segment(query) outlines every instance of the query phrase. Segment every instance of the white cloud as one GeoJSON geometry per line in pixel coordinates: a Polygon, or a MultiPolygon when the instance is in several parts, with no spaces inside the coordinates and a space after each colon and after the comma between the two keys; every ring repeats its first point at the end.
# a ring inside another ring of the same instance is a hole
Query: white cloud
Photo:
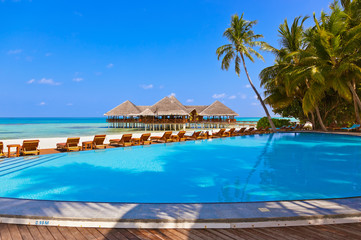
{"type": "Polygon", "coordinates": [[[44,102],[40,102],[39,105],[42,106],[46,105],[46,103],[44,102]]]}
{"type": "Polygon", "coordinates": [[[57,86],[62,84],[60,82],[56,82],[52,79],[51,78],[47,79],[45,78],[43,78],[39,80],[38,83],[41,84],[42,84],[52,85],[57,86]]]}
{"type": "Polygon", "coordinates": [[[173,97],[171,96],[175,97],[177,95],[174,93],[170,93],[172,94],[168,95],[168,97],[173,97]]]}
{"type": "Polygon", "coordinates": [[[186,101],[187,103],[191,103],[194,102],[194,99],[187,99],[186,101]]]}
{"type": "Polygon", "coordinates": [[[252,106],[256,106],[260,104],[257,102],[252,102],[251,104],[252,106]]]}
{"type": "Polygon", "coordinates": [[[65,104],[68,106],[73,106],[73,103],[67,103],[69,104],[65,104]]]}
{"type": "Polygon", "coordinates": [[[230,100],[235,99],[238,98],[234,95],[231,96],[227,99],[232,99],[230,100]]]}
{"type": "Polygon", "coordinates": [[[102,75],[102,72],[95,72],[95,75],[98,76],[102,75]]]}
{"type": "Polygon", "coordinates": [[[160,85],[159,88],[159,89],[163,89],[164,87],[164,85],[160,85]]]}
{"type": "Polygon", "coordinates": [[[143,85],[140,85],[140,87],[146,90],[151,89],[154,87],[153,84],[147,84],[149,85],[145,84],[141,84],[143,85]]]}
{"type": "Polygon", "coordinates": [[[46,55],[44,56],[48,57],[52,55],[52,53],[49,52],[44,54],[46,55]]]}
{"type": "Polygon", "coordinates": [[[110,68],[111,68],[115,65],[111,63],[110,63],[105,67],[110,68]]]}
{"type": "Polygon", "coordinates": [[[246,99],[247,97],[247,95],[243,94],[241,94],[240,98],[242,99],[246,99]]]}
{"type": "Polygon", "coordinates": [[[10,50],[6,53],[10,55],[19,54],[22,52],[22,49],[17,49],[13,50],[10,50]]]}
{"type": "Polygon", "coordinates": [[[253,99],[258,99],[257,95],[252,96],[255,98],[253,99]]]}
{"type": "Polygon", "coordinates": [[[247,88],[251,88],[251,86],[252,85],[248,84],[244,86],[247,88]]]}
{"type": "Polygon", "coordinates": [[[83,15],[83,14],[77,11],[75,11],[74,14],[75,15],[82,17],[83,15]]]}
{"type": "Polygon", "coordinates": [[[80,82],[84,80],[83,78],[79,77],[75,78],[73,78],[73,81],[78,82],[80,82]]]}
{"type": "Polygon", "coordinates": [[[33,79],[29,79],[31,80],[27,81],[27,84],[31,84],[35,82],[37,80],[33,79]]]}
{"type": "Polygon", "coordinates": [[[220,93],[222,94],[213,94],[212,98],[216,99],[225,98],[226,96],[226,94],[224,93],[220,93]]]}

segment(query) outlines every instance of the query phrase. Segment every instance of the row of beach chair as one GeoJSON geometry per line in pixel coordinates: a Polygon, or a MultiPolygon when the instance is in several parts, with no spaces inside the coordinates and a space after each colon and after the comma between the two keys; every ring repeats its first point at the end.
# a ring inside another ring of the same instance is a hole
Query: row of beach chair
{"type": "MultiPolygon", "coordinates": [[[[29,155],[39,155],[40,153],[39,148],[38,150],[39,140],[24,140],[22,144],[20,147],[19,153],[24,156],[29,155]]],[[[4,152],[4,146],[3,142],[0,142],[0,157],[6,157],[6,156],[4,152]]]]}
{"type": "Polygon", "coordinates": [[[83,146],[79,146],[80,138],[81,137],[74,137],[68,138],[66,142],[64,143],[57,143],[56,147],[57,150],[66,151],[70,151],[83,150],[86,148],[85,144],[89,144],[90,145],[90,149],[98,149],[103,148],[104,150],[107,146],[104,143],[106,136],[107,135],[95,135],[93,141],[83,142],[83,146]]]}
{"type": "MultiPolygon", "coordinates": [[[[138,138],[133,138],[133,134],[123,134],[120,139],[109,139],[109,145],[117,147],[123,147],[139,145],[148,145],[158,143],[164,143],[186,141],[228,137],[235,136],[270,133],[272,132],[270,128],[259,128],[257,129],[253,127],[249,128],[244,127],[238,130],[232,128],[227,131],[221,128],[218,132],[212,133],[208,131],[194,131],[191,135],[187,135],[185,131],[180,131],[175,135],[173,135],[172,131],[167,131],[161,136],[151,136],[151,133],[144,133],[138,138]]],[[[83,142],[81,147],[79,145],[80,141],[80,137],[69,137],[65,143],[56,143],[56,149],[60,151],[78,151],[88,149],[104,149],[108,147],[104,142],[107,135],[95,135],[92,141],[83,142]]],[[[35,154],[39,155],[40,152],[38,148],[39,140],[24,140],[21,150],[21,155],[35,154]]],[[[294,126],[278,128],[281,131],[299,130],[303,128],[303,125],[298,125],[294,126]]],[[[3,143],[0,141],[0,157],[5,156],[3,149],[3,143]]]]}

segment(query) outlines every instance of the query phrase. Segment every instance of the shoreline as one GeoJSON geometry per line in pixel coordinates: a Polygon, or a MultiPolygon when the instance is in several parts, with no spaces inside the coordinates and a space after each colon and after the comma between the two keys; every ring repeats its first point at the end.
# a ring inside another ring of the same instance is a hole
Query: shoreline
{"type": "MultiPolygon", "coordinates": [[[[39,140],[39,149],[55,149],[57,143],[62,143],[66,142],[68,137],[77,137],[79,136],[75,136],[71,135],[73,136],[63,137],[38,138],[25,138],[0,140],[4,145],[4,152],[7,152],[7,145],[12,144],[18,144],[22,145],[23,141],[26,140],[39,140]]],[[[119,139],[121,138],[123,134],[132,134],[134,138],[138,138],[144,133],[151,133],[151,136],[162,136],[165,131],[128,131],[120,134],[106,134],[106,137],[104,142],[105,144],[109,144],[109,140],[112,139],[119,139]]],[[[79,144],[81,145],[82,142],[88,141],[92,141],[95,135],[89,135],[87,136],[80,136],[80,140],[79,144]]],[[[201,129],[197,129],[193,130],[186,130],[186,136],[194,132],[192,131],[208,131],[211,132],[220,130],[218,129],[213,129],[209,130],[201,129]]],[[[174,135],[175,134],[176,134],[180,131],[172,131],[174,135]]],[[[96,135],[100,135],[102,134],[98,134],[96,135]]]]}

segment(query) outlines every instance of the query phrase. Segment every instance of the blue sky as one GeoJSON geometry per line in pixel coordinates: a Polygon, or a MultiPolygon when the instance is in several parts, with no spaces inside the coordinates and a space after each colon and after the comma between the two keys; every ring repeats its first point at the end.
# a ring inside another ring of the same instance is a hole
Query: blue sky
{"type": "MultiPolygon", "coordinates": [[[[319,15],[320,10],[328,10],[329,0],[263,0],[253,1],[245,0],[123,1],[111,0],[107,1],[21,0],[0,0],[0,7],[0,117],[98,117],[124,101],[129,100],[138,105],[151,105],[165,96],[174,94],[182,103],[192,105],[207,105],[217,99],[223,102],[242,116],[256,117],[264,115],[263,109],[258,103],[244,73],[238,78],[233,70],[221,71],[215,52],[218,47],[228,42],[221,35],[229,24],[231,15],[245,13],[245,18],[251,20],[259,20],[254,32],[265,35],[263,39],[275,47],[279,46],[277,28],[286,18],[292,21],[294,17],[307,15],[312,16],[313,11],[319,15]]],[[[258,75],[263,68],[273,64],[274,59],[270,53],[264,53],[265,62],[247,63],[251,77],[256,86],[260,89],[258,75]]],[[[312,20],[308,19],[307,24],[312,24],[312,20]]]]}

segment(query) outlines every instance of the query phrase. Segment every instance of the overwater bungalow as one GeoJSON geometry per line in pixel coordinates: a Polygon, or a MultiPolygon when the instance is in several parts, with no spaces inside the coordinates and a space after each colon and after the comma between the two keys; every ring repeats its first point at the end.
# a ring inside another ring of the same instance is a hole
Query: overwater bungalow
{"type": "Polygon", "coordinates": [[[103,115],[108,116],[107,120],[109,127],[120,128],[144,128],[147,130],[167,130],[165,129],[176,130],[190,128],[217,128],[226,127],[236,122],[235,118],[238,114],[218,100],[209,105],[199,105],[195,106],[191,105],[183,105],[174,95],[169,97],[165,97],[153,105],[149,106],[137,106],[128,100],[119,105],[103,115]]]}

